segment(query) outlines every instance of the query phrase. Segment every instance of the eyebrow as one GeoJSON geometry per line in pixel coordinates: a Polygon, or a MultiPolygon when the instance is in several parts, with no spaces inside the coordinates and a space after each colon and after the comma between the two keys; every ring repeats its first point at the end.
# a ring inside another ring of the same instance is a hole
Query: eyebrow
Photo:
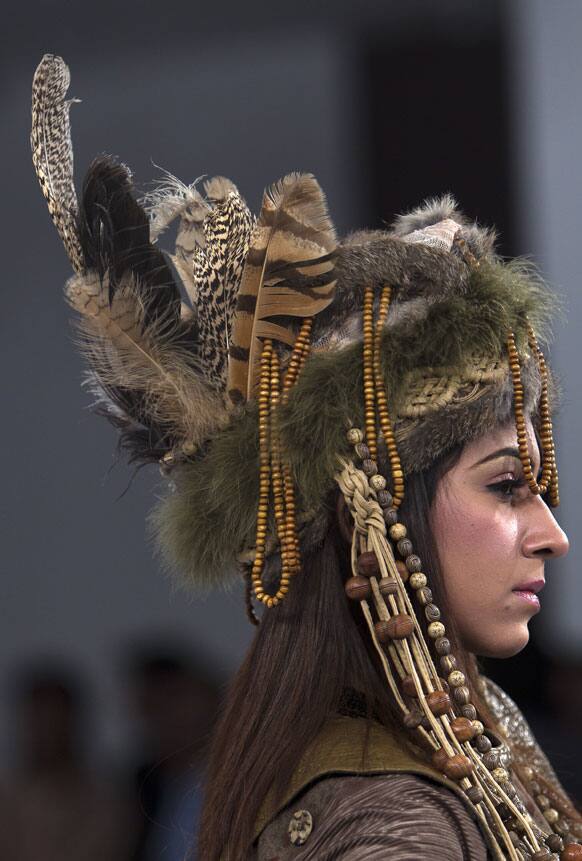
{"type": "Polygon", "coordinates": [[[474,464],[473,467],[475,467],[501,457],[512,457],[518,459],[520,458],[519,451],[516,447],[504,447],[493,452],[483,458],[474,464]]]}

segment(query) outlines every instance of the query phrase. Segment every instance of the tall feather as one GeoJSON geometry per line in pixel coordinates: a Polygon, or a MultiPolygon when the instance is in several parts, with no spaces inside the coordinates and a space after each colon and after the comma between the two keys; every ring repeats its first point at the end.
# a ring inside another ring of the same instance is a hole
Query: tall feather
{"type": "Polygon", "coordinates": [[[229,371],[227,389],[231,401],[236,404],[254,396],[263,341],[266,337],[292,346],[296,337],[294,319],[314,316],[325,309],[333,300],[336,283],[333,258],[336,245],[336,237],[321,188],[312,175],[292,173],[266,191],[245,265],[234,317],[229,356],[229,371]]]}
{"type": "Polygon", "coordinates": [[[73,179],[73,153],[70,134],[69,111],[71,103],[77,100],[64,101],[70,82],[70,71],[61,57],[45,54],[34,74],[32,93],[32,118],[31,141],[33,164],[51,216],[64,245],[75,272],[80,273],[84,267],[84,259],[77,233],[76,224],[78,204],[73,179]]]}

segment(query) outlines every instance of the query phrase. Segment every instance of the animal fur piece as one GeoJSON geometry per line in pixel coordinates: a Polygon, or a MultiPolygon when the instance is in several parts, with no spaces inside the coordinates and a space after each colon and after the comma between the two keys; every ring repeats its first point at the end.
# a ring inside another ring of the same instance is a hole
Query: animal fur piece
{"type": "Polygon", "coordinates": [[[234,404],[253,398],[263,341],[266,337],[292,346],[296,336],[293,319],[315,316],[329,306],[333,300],[336,281],[332,256],[336,246],[335,232],[328,214],[324,195],[312,175],[290,174],[266,192],[246,262],[237,301],[229,358],[228,395],[234,404]]]}
{"type": "Polygon", "coordinates": [[[47,201],[50,214],[61,238],[74,270],[80,273],[85,265],[76,230],[77,200],[73,179],[73,153],[70,135],[69,110],[73,100],[64,101],[70,82],[69,69],[60,57],[47,53],[41,61],[34,75],[32,91],[32,117],[31,144],[34,167],[43,193],[47,201]]]}

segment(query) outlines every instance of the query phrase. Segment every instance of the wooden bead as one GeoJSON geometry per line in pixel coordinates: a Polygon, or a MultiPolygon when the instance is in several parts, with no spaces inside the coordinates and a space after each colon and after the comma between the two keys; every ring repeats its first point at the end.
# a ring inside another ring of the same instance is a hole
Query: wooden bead
{"type": "Polygon", "coordinates": [[[458,670],[453,670],[448,677],[448,681],[451,687],[457,688],[465,684],[466,679],[464,674],[458,670]]]}
{"type": "Polygon", "coordinates": [[[413,619],[408,614],[399,614],[394,616],[384,623],[387,636],[392,640],[397,640],[404,639],[412,634],[414,627],[413,619]]]}
{"type": "Polygon", "coordinates": [[[395,563],[398,572],[403,583],[408,582],[409,574],[408,570],[403,562],[398,559],[395,563]]]}
{"type": "Polygon", "coordinates": [[[431,639],[435,639],[443,638],[445,633],[445,627],[443,623],[439,621],[434,621],[436,622],[431,622],[428,626],[427,631],[431,639]]]}
{"type": "Polygon", "coordinates": [[[424,610],[426,619],[430,623],[437,622],[440,618],[441,614],[439,608],[433,603],[431,603],[426,606],[424,610]]]}
{"type": "Polygon", "coordinates": [[[421,572],[422,564],[420,558],[416,555],[411,553],[407,557],[405,563],[408,570],[411,574],[417,572],[421,572]]]}
{"type": "Polygon", "coordinates": [[[364,433],[359,429],[354,427],[347,430],[347,436],[348,442],[353,445],[357,444],[362,442],[364,438],[364,433]]]}
{"type": "Polygon", "coordinates": [[[456,658],[452,655],[447,655],[440,658],[440,665],[443,671],[448,674],[449,673],[456,668],[457,662],[456,658]]]}
{"type": "Polygon", "coordinates": [[[402,523],[397,523],[390,528],[389,533],[391,539],[396,542],[406,537],[407,533],[407,529],[402,523]]]}
{"type": "Polygon", "coordinates": [[[393,578],[385,578],[379,581],[379,589],[381,594],[385,597],[398,593],[398,585],[397,581],[393,578]]]}
{"type": "Polygon", "coordinates": [[[476,786],[472,786],[465,791],[468,798],[474,804],[478,804],[484,800],[484,794],[480,787],[476,786]]]}
{"type": "Polygon", "coordinates": [[[464,705],[469,703],[470,697],[470,691],[468,687],[464,686],[460,686],[455,688],[453,692],[454,697],[456,702],[460,705],[464,705]]]}
{"type": "Polygon", "coordinates": [[[369,480],[369,484],[372,489],[377,492],[384,490],[386,487],[386,480],[381,474],[376,474],[371,476],[369,480]]]}
{"type": "Polygon", "coordinates": [[[471,740],[475,733],[472,723],[470,720],[464,717],[456,717],[451,723],[451,728],[457,740],[462,743],[471,740]]]}
{"type": "Polygon", "coordinates": [[[447,655],[450,653],[451,647],[450,641],[446,637],[441,637],[435,640],[435,648],[436,652],[440,655],[447,655]]]}
{"type": "Polygon", "coordinates": [[[459,780],[468,776],[472,773],[474,766],[471,760],[466,756],[462,754],[457,754],[449,758],[448,758],[444,765],[444,772],[451,780],[459,780]]]}
{"type": "Polygon", "coordinates": [[[470,719],[471,720],[475,720],[477,717],[477,712],[475,706],[472,704],[466,704],[461,706],[460,710],[462,715],[470,719]]]}
{"type": "Polygon", "coordinates": [[[484,731],[484,725],[480,720],[472,719],[471,722],[474,730],[474,734],[477,735],[481,735],[484,731]]]}
{"type": "Polygon", "coordinates": [[[534,853],[531,857],[532,861],[548,861],[548,859],[551,859],[551,853],[549,849],[544,847],[534,853]]]}
{"type": "Polygon", "coordinates": [[[418,694],[414,680],[412,676],[405,676],[401,681],[401,686],[403,693],[407,696],[416,698],[418,694]]]}
{"type": "Polygon", "coordinates": [[[558,821],[559,817],[559,812],[550,806],[549,808],[543,810],[543,814],[546,820],[550,825],[554,824],[558,821]]]}
{"type": "Polygon", "coordinates": [[[391,507],[393,502],[393,498],[389,491],[385,490],[381,490],[377,492],[377,500],[380,505],[383,509],[391,507]]]}
{"type": "Polygon", "coordinates": [[[535,799],[539,807],[543,810],[551,806],[550,800],[543,794],[538,794],[535,799]]]}
{"type": "Polygon", "coordinates": [[[501,767],[496,767],[491,773],[493,778],[499,783],[506,783],[509,779],[509,775],[506,769],[501,767]]]}
{"type": "Polygon", "coordinates": [[[362,469],[367,476],[370,477],[376,474],[378,470],[377,463],[373,460],[366,458],[362,463],[362,469]]]}
{"type": "Polygon", "coordinates": [[[437,690],[426,695],[426,701],[431,712],[436,715],[442,715],[447,713],[451,708],[451,703],[450,698],[446,692],[437,690]]]}
{"type": "Polygon", "coordinates": [[[580,861],[582,858],[582,845],[575,843],[567,843],[561,852],[560,857],[560,861],[580,861]]]}
{"type": "Polygon", "coordinates": [[[401,557],[405,558],[409,557],[412,553],[413,548],[412,543],[408,538],[401,538],[397,543],[397,550],[401,557]]]}
{"type": "Polygon", "coordinates": [[[422,713],[417,710],[413,709],[407,713],[404,717],[403,722],[406,727],[410,729],[415,729],[419,727],[422,723],[424,717],[422,713]]]}
{"type": "Polygon", "coordinates": [[[442,747],[432,754],[432,762],[436,770],[438,770],[440,773],[444,773],[445,764],[449,757],[445,750],[442,747]]]}
{"type": "Polygon", "coordinates": [[[359,574],[367,578],[375,576],[379,573],[380,569],[377,557],[373,551],[361,553],[357,561],[357,566],[359,574]]]}
{"type": "Polygon", "coordinates": [[[354,448],[357,455],[362,461],[370,458],[370,451],[368,447],[365,443],[357,443],[354,448]]]}
{"type": "Polygon", "coordinates": [[[345,591],[347,596],[352,600],[364,600],[370,597],[371,593],[371,587],[367,578],[360,576],[355,576],[348,579],[345,584],[345,591]]]}
{"type": "Polygon", "coordinates": [[[488,737],[484,735],[478,735],[476,742],[476,746],[478,751],[484,754],[490,751],[492,747],[492,743],[488,737]]]}
{"type": "Polygon", "coordinates": [[[425,587],[427,583],[427,579],[425,574],[419,571],[410,574],[409,580],[409,584],[412,589],[415,590],[425,587]]]}
{"type": "Polygon", "coordinates": [[[496,750],[491,750],[483,755],[483,763],[488,770],[492,770],[498,767],[499,761],[499,756],[496,750]]]}
{"type": "Polygon", "coordinates": [[[426,606],[426,605],[431,603],[433,599],[432,591],[427,587],[425,586],[417,589],[416,594],[417,599],[422,606],[426,606]]]}
{"type": "Polygon", "coordinates": [[[553,852],[560,852],[564,848],[564,844],[563,840],[559,835],[555,834],[551,834],[546,837],[546,843],[549,849],[553,852]]]}
{"type": "Polygon", "coordinates": [[[398,517],[398,513],[396,508],[387,508],[383,510],[383,515],[385,523],[390,527],[397,525],[398,517]]]}

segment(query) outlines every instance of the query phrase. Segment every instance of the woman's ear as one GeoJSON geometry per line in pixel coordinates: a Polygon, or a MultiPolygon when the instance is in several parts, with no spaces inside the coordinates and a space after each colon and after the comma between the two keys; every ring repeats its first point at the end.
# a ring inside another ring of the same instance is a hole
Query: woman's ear
{"type": "Polygon", "coordinates": [[[350,513],[342,493],[339,491],[336,500],[336,517],[340,533],[346,544],[351,545],[352,541],[353,531],[354,526],[352,517],[350,513]]]}

